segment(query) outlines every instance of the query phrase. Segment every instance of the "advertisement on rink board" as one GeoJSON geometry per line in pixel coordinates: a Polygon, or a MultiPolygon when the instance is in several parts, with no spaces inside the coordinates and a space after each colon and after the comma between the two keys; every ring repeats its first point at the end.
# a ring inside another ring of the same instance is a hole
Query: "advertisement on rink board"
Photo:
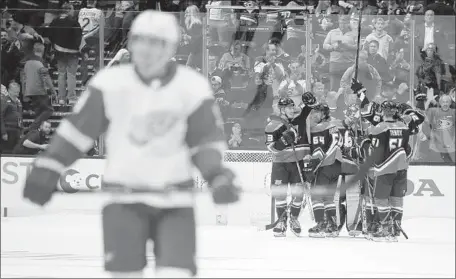
{"type": "MultiPolygon", "coordinates": [[[[408,187],[404,204],[404,210],[409,217],[445,217],[454,218],[455,212],[455,181],[454,166],[410,166],[408,173],[408,187]]],[[[104,164],[104,159],[80,159],[63,173],[57,186],[59,190],[70,194],[82,191],[100,191],[104,164]]],[[[244,193],[259,195],[270,201],[270,181],[271,163],[233,162],[226,163],[237,175],[237,184],[242,186],[244,193]]],[[[33,158],[23,157],[1,157],[1,175],[2,205],[11,204],[21,192],[26,176],[30,172],[33,158]]],[[[203,191],[207,188],[207,184],[200,176],[195,175],[195,187],[203,191]]]]}

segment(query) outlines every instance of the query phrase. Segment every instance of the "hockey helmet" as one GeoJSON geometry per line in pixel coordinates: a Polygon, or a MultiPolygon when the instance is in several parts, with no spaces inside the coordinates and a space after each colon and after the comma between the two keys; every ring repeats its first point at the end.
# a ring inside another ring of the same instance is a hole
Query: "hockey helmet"
{"type": "Polygon", "coordinates": [[[176,44],[180,42],[180,28],[176,18],[173,14],[167,13],[151,10],[147,10],[140,13],[134,20],[131,27],[130,31],[130,35],[135,36],[140,36],[151,37],[155,38],[171,43],[176,44]]]}
{"type": "Polygon", "coordinates": [[[396,102],[389,100],[385,100],[381,105],[382,110],[384,114],[389,115],[396,115],[398,111],[398,106],[396,102]]]}
{"type": "Polygon", "coordinates": [[[315,97],[312,92],[306,91],[302,96],[302,101],[306,106],[310,107],[314,107],[317,103],[317,101],[315,97]]]}
{"type": "Polygon", "coordinates": [[[283,97],[279,99],[278,103],[278,107],[279,109],[291,106],[294,106],[295,105],[293,100],[291,98],[285,97],[283,97]]]}

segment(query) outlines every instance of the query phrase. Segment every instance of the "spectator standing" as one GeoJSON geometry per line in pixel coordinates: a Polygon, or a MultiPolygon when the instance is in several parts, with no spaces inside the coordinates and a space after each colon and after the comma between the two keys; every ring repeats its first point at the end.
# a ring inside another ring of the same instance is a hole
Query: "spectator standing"
{"type": "Polygon", "coordinates": [[[432,43],[427,45],[426,51],[420,54],[423,60],[421,64],[417,69],[416,73],[418,80],[419,84],[425,85],[427,88],[427,98],[430,99],[440,94],[441,82],[441,71],[443,62],[440,57],[436,52],[436,45],[432,43]]]}
{"type": "MultiPolygon", "coordinates": [[[[434,11],[430,10],[426,10],[424,17],[424,23],[418,24],[415,28],[415,46],[419,47],[422,51],[426,51],[427,46],[432,43],[438,48],[440,54],[443,54],[442,57],[445,61],[445,56],[448,52],[448,42],[445,37],[445,32],[440,25],[435,23],[435,17],[434,11]]],[[[416,62],[420,63],[420,55],[415,55],[416,62]]]]}
{"type": "Polygon", "coordinates": [[[453,8],[449,5],[446,4],[444,0],[435,0],[435,2],[426,6],[425,10],[432,10],[436,16],[448,16],[455,15],[453,8]]]}
{"type": "Polygon", "coordinates": [[[384,28],[386,24],[385,25],[385,20],[381,17],[377,17],[374,21],[374,28],[373,32],[366,37],[365,47],[367,48],[372,40],[376,40],[379,44],[378,49],[378,53],[386,60],[388,59],[388,55],[390,50],[390,46],[393,42],[393,40],[391,36],[387,34],[384,28]]]}
{"type": "Polygon", "coordinates": [[[28,129],[29,130],[33,130],[38,128],[42,122],[47,120],[52,115],[53,111],[50,98],[48,94],[48,89],[54,97],[56,94],[48,69],[43,65],[43,57],[45,49],[44,45],[41,43],[34,43],[34,56],[27,61],[24,67],[26,84],[24,92],[24,97],[31,99],[31,106],[35,113],[35,119],[28,129]]]}
{"type": "Polygon", "coordinates": [[[451,108],[451,103],[452,101],[450,96],[444,93],[439,100],[440,106],[436,107],[429,107],[426,112],[427,116],[423,131],[430,140],[429,149],[434,153],[433,157],[440,161],[442,160],[447,163],[455,163],[455,122],[456,118],[455,107],[451,108]]]}
{"type": "MultiPolygon", "coordinates": [[[[373,100],[376,95],[380,95],[382,88],[382,80],[380,75],[376,69],[371,65],[367,63],[368,56],[366,51],[360,51],[359,54],[358,73],[357,78],[364,86],[367,90],[366,95],[369,99],[369,100],[373,100]]],[[[340,89],[346,91],[351,92],[351,88],[352,80],[355,75],[355,65],[351,65],[344,73],[340,82],[340,89]]]]}
{"type": "Polygon", "coordinates": [[[8,94],[1,96],[1,115],[0,119],[1,135],[1,145],[0,151],[5,154],[11,154],[14,148],[19,141],[21,134],[23,114],[22,105],[18,97],[20,92],[20,85],[16,81],[12,80],[9,84],[8,89],[8,94]]]}
{"type": "Polygon", "coordinates": [[[51,131],[51,124],[45,120],[39,127],[38,129],[34,129],[29,131],[19,142],[16,146],[13,151],[14,154],[35,155],[47,148],[47,137],[51,131]]]}
{"type": "Polygon", "coordinates": [[[74,10],[71,4],[66,3],[61,6],[63,10],[60,16],[56,18],[50,23],[49,30],[49,38],[54,47],[57,62],[58,74],[58,88],[59,102],[62,106],[68,102],[73,103],[77,100],[76,91],[76,77],[79,60],[79,47],[81,43],[82,35],[82,30],[77,20],[76,21],[73,17],[74,10]]]}
{"type": "Polygon", "coordinates": [[[1,31],[1,82],[6,84],[9,81],[13,79],[19,81],[19,68],[20,60],[22,59],[22,55],[18,47],[19,43],[17,42],[19,41],[13,42],[9,36],[8,32],[3,28],[1,31]]]}
{"type": "Polygon", "coordinates": [[[350,67],[355,61],[357,45],[357,32],[350,31],[350,18],[342,14],[339,18],[339,27],[328,32],[323,44],[323,49],[330,52],[329,72],[330,74],[330,91],[338,91],[340,82],[342,76],[349,66],[350,67]]]}
{"type": "Polygon", "coordinates": [[[10,29],[8,30],[9,36],[12,41],[16,39],[19,43],[19,50],[24,53],[23,58],[27,59],[29,56],[33,56],[33,44],[37,41],[44,42],[43,38],[30,26],[22,23],[25,22],[25,19],[19,16],[15,15],[11,23],[10,29]]]}
{"type": "Polygon", "coordinates": [[[82,29],[82,35],[83,35],[81,44],[80,49],[83,54],[83,58],[81,62],[81,70],[82,82],[84,86],[89,78],[88,70],[89,62],[89,55],[90,51],[93,51],[95,58],[92,64],[95,72],[99,68],[100,50],[99,52],[100,35],[99,37],[100,26],[104,25],[104,14],[102,10],[96,8],[97,2],[96,0],[87,0],[87,8],[82,8],[79,13],[78,17],[78,21],[82,29]]]}
{"type": "Polygon", "coordinates": [[[196,5],[191,5],[186,8],[185,13],[185,24],[186,36],[189,42],[190,53],[186,65],[190,67],[195,68],[201,71],[203,59],[202,55],[203,51],[203,42],[202,38],[203,32],[202,22],[200,16],[200,11],[196,5]]]}

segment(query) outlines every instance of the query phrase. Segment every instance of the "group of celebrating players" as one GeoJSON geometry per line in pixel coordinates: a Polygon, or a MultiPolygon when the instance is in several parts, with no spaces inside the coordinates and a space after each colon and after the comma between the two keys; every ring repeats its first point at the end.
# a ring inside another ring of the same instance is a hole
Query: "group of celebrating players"
{"type": "Polygon", "coordinates": [[[298,218],[302,208],[309,207],[311,218],[317,224],[308,230],[309,237],[337,237],[345,223],[350,236],[364,235],[368,240],[395,242],[401,232],[407,237],[401,226],[403,211],[403,200],[407,190],[407,167],[412,154],[410,136],[418,133],[418,128],[425,118],[424,114],[404,103],[400,104],[388,99],[380,103],[366,99],[366,90],[361,83],[354,79],[351,88],[357,96],[358,104],[345,107],[345,119],[338,119],[331,117],[331,109],[325,104],[318,103],[311,92],[307,92],[302,95],[302,103],[298,110],[291,98],[281,98],[278,103],[280,115],[271,117],[265,130],[267,149],[274,154],[271,175],[271,191],[274,197],[277,220],[266,228],[272,228],[274,235],[278,237],[285,236],[289,224],[291,231],[298,236],[302,233],[298,218]],[[287,192],[289,183],[291,187],[291,202],[287,202],[287,192]]]}
{"type": "MultiPolygon", "coordinates": [[[[132,63],[103,69],[90,79],[87,88],[75,106],[71,115],[61,122],[47,149],[36,158],[24,186],[23,197],[40,206],[47,204],[57,190],[57,184],[63,173],[92,147],[95,139],[104,133],[107,151],[102,190],[112,197],[102,209],[102,219],[104,250],[104,269],[116,278],[141,278],[147,263],[147,240],[153,240],[157,277],[191,277],[197,275],[196,256],[196,225],[194,209],[193,173],[195,166],[209,184],[215,204],[230,204],[238,201],[241,189],[235,185],[235,174],[222,162],[226,147],[219,109],[214,103],[213,93],[206,77],[182,65],[178,65],[172,61],[180,41],[180,27],[174,15],[149,10],[139,14],[133,21],[128,42],[132,63]]],[[[318,104],[311,92],[303,94],[301,108],[296,116],[296,106],[290,98],[284,98],[279,101],[280,115],[272,118],[266,128],[267,147],[274,155],[271,179],[278,219],[272,226],[275,236],[285,236],[288,220],[292,231],[296,234],[302,233],[298,218],[301,210],[306,204],[316,225],[309,230],[310,237],[337,237],[345,221],[352,236],[361,231],[374,240],[395,240],[401,231],[403,197],[407,188],[407,165],[411,152],[409,137],[424,120],[424,115],[408,106],[388,101],[378,104],[369,102],[365,96],[365,88],[355,80],[351,86],[360,101],[359,109],[347,106],[345,119],[332,119],[329,106],[318,104]],[[367,203],[357,202],[352,213],[349,191],[366,197],[367,203]],[[287,203],[287,184],[291,184],[292,201],[287,203]],[[370,128],[364,127],[363,122],[370,122],[370,128]]]]}

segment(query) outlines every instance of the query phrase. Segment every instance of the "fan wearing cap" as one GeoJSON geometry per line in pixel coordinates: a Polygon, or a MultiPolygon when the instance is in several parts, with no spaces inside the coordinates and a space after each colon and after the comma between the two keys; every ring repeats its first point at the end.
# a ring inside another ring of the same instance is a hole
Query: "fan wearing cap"
{"type": "Polygon", "coordinates": [[[179,25],[174,15],[148,10],[139,14],[132,23],[128,43],[132,63],[106,68],[100,71],[90,80],[87,88],[75,106],[72,114],[61,122],[47,149],[37,157],[25,184],[23,196],[36,204],[43,205],[50,200],[62,173],[93,146],[94,140],[104,133],[107,150],[106,165],[103,175],[103,190],[113,195],[102,211],[105,269],[115,277],[128,278],[140,278],[147,263],[146,243],[149,239],[153,241],[157,277],[190,277],[196,274],[195,254],[196,250],[195,240],[194,189],[193,175],[195,166],[210,186],[214,202],[218,204],[228,204],[238,201],[238,189],[233,182],[235,176],[232,171],[223,165],[223,153],[226,149],[220,112],[215,104],[212,90],[206,77],[191,69],[170,61],[175,54],[180,41],[179,25]]]}

